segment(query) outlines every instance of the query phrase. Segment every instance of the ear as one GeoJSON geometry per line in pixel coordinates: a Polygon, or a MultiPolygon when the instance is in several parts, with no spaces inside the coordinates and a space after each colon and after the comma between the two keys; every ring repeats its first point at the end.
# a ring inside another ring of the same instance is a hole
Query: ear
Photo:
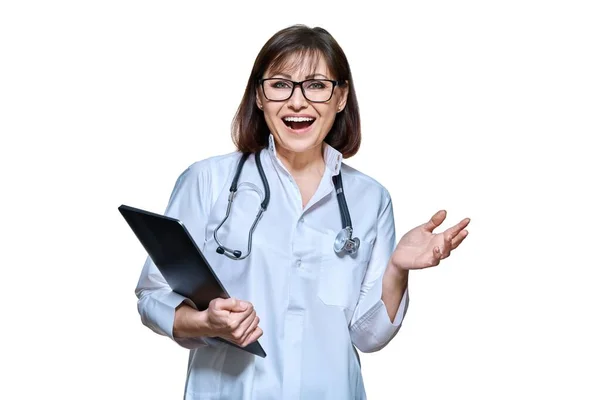
{"type": "Polygon", "coordinates": [[[337,112],[340,112],[345,108],[347,101],[349,90],[349,85],[348,81],[345,81],[345,83],[343,87],[341,86],[339,87],[340,91],[340,96],[337,103],[337,112]]]}
{"type": "Polygon", "coordinates": [[[263,108],[263,103],[257,87],[256,94],[256,104],[258,108],[262,110],[263,108]]]}

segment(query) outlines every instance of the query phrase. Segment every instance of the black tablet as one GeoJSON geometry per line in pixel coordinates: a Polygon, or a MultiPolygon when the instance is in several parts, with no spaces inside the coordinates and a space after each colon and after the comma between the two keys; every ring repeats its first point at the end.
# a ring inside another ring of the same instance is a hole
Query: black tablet
{"type": "MultiPolygon", "coordinates": [[[[121,205],[118,209],[161,273],[173,291],[191,300],[199,310],[206,310],[211,300],[218,297],[225,298],[230,297],[184,225],[180,220],[125,205],[121,205]]],[[[220,338],[213,338],[261,357],[266,357],[266,354],[258,341],[254,342],[243,348],[235,344],[220,338]]]]}

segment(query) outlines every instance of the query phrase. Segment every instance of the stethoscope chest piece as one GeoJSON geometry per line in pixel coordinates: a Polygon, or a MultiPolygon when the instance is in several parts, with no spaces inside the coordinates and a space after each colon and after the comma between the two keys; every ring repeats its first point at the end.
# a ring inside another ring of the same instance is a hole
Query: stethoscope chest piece
{"type": "Polygon", "coordinates": [[[353,254],[356,253],[360,246],[360,240],[357,238],[352,238],[352,230],[349,226],[339,231],[334,241],[334,250],[337,254],[341,254],[345,252],[349,254],[353,254]]]}

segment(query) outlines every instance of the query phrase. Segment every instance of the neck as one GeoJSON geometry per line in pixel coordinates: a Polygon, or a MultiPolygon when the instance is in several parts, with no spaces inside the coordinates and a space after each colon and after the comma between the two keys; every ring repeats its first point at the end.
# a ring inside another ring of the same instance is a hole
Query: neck
{"type": "Polygon", "coordinates": [[[325,168],[325,164],[323,154],[323,146],[317,146],[303,153],[297,153],[284,149],[279,146],[276,146],[277,154],[283,164],[293,176],[317,173],[322,176],[325,168]]]}

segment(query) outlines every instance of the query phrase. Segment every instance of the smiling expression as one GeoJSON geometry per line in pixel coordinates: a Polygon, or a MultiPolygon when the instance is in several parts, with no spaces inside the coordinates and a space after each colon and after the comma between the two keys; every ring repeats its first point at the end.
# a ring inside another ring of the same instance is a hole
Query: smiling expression
{"type": "MultiPolygon", "coordinates": [[[[266,123],[278,146],[288,151],[296,153],[304,153],[322,145],[335,120],[336,114],[344,109],[347,98],[347,87],[335,87],[331,99],[323,103],[317,103],[309,101],[305,98],[300,87],[296,86],[291,97],[284,101],[272,101],[267,99],[259,86],[257,93],[256,100],[258,107],[262,109],[266,123]]],[[[324,79],[333,80],[337,78],[332,76],[323,57],[298,59],[299,55],[291,55],[287,67],[280,71],[267,70],[262,78],[280,78],[295,81],[303,81],[309,79],[324,79]]]]}

